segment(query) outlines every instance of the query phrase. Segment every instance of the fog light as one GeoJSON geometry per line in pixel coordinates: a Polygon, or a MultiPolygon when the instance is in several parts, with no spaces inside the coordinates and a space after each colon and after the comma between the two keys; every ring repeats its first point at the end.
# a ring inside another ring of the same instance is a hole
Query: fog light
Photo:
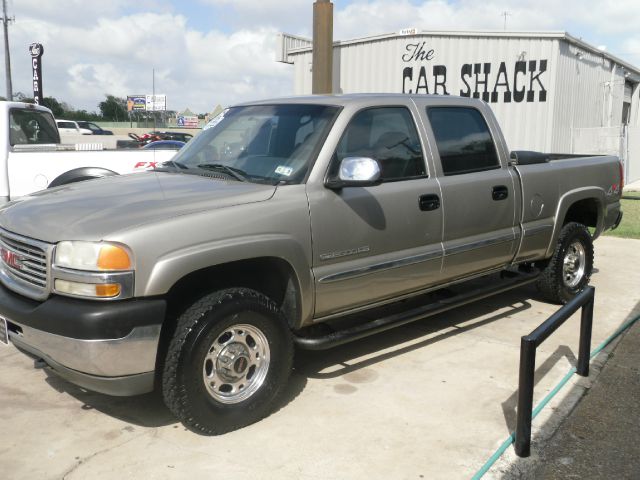
{"type": "Polygon", "coordinates": [[[118,296],[120,294],[121,288],[120,284],[93,284],[74,282],[65,280],[55,279],[55,290],[59,292],[73,295],[89,297],[109,298],[118,296]]]}

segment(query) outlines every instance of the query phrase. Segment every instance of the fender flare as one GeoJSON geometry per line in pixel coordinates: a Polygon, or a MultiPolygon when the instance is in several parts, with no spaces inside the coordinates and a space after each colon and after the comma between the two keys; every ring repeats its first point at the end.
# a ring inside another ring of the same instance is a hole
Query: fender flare
{"type": "Polygon", "coordinates": [[[555,222],[552,236],[545,255],[545,259],[552,255],[563,225],[565,217],[570,207],[576,202],[587,199],[592,199],[596,201],[598,206],[598,216],[593,239],[597,238],[603,230],[606,204],[606,194],[603,188],[597,187],[585,187],[572,190],[564,194],[559,200],[555,216],[555,222]]]}
{"type": "Polygon", "coordinates": [[[109,176],[118,175],[118,173],[104,168],[96,167],[82,167],[70,170],[60,175],[50,182],[47,188],[53,188],[59,186],[86,180],[100,178],[109,176]]]}

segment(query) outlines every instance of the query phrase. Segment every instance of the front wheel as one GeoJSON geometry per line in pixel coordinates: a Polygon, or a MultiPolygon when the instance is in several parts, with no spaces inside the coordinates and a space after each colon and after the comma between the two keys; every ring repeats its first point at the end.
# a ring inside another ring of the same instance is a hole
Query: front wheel
{"type": "Polygon", "coordinates": [[[565,225],[562,229],[558,239],[555,251],[538,279],[537,286],[542,295],[551,302],[563,304],[567,302],[583,289],[588,283],[592,273],[594,253],[591,235],[586,227],[579,223],[572,222],[565,225]]]}
{"type": "Polygon", "coordinates": [[[246,288],[225,289],[206,296],[192,305],[179,317],[176,330],[168,349],[163,375],[163,395],[167,406],[185,426],[196,432],[210,435],[221,434],[253,423],[267,415],[273,410],[287,382],[292,365],[293,347],[288,325],[275,303],[261,293],[246,288]]]}

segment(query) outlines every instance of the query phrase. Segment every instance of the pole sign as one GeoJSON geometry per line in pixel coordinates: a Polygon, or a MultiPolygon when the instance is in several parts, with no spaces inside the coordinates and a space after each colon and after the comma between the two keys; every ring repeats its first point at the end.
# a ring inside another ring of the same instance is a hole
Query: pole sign
{"type": "Polygon", "coordinates": [[[43,97],[42,80],[42,61],[41,59],[44,52],[43,44],[33,43],[29,45],[29,51],[32,61],[32,74],[33,92],[34,102],[39,105],[42,104],[43,97]]]}

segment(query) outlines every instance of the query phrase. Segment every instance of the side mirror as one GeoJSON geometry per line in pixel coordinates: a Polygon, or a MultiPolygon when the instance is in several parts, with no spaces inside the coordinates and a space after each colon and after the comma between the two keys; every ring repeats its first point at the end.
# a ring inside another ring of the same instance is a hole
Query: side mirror
{"type": "Polygon", "coordinates": [[[339,167],[338,176],[327,179],[325,186],[331,189],[339,189],[345,187],[350,187],[354,186],[361,187],[376,185],[380,183],[380,166],[376,160],[368,157],[346,157],[341,162],[339,167]]]}

